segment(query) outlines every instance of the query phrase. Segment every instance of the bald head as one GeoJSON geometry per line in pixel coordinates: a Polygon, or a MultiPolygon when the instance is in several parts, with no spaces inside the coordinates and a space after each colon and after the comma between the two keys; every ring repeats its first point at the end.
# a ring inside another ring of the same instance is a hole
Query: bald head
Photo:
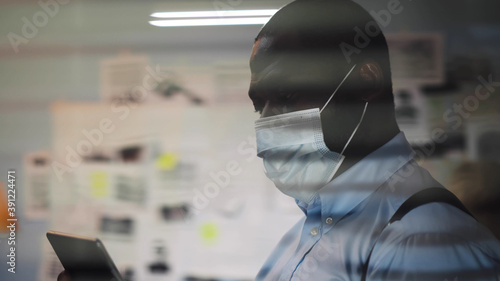
{"type": "Polygon", "coordinates": [[[338,99],[367,99],[366,93],[375,90],[381,92],[377,100],[393,104],[391,76],[388,49],[385,38],[378,25],[368,12],[351,0],[297,0],[280,9],[262,29],[255,40],[267,38],[266,52],[262,52],[261,56],[255,56],[251,66],[256,71],[265,67],[268,62],[273,61],[279,58],[288,62],[287,66],[291,71],[300,72],[306,70],[310,73],[314,72],[320,82],[314,85],[320,91],[331,92],[353,65],[361,66],[367,63],[377,64],[381,71],[381,80],[377,86],[373,77],[368,76],[360,77],[364,83],[346,84],[347,88],[355,86],[350,92],[364,92],[366,96],[356,97],[352,95],[340,97],[338,99]],[[365,39],[359,37],[360,31],[365,39]],[[364,30],[370,31],[368,36],[364,30]]]}

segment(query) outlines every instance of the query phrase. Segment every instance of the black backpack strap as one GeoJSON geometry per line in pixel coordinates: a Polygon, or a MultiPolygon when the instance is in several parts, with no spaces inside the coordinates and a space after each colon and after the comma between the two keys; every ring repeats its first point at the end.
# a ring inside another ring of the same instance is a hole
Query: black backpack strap
{"type": "MultiPolygon", "coordinates": [[[[391,218],[387,224],[382,231],[389,225],[396,221],[400,220],[408,213],[412,210],[420,206],[430,203],[438,202],[445,203],[452,205],[471,216],[474,217],[454,194],[447,189],[438,187],[428,188],[420,191],[416,193],[410,197],[402,204],[391,218]]],[[[365,281],[367,276],[368,266],[374,248],[376,243],[375,243],[371,249],[367,259],[362,269],[363,271],[361,281],[365,281]]]]}
{"type": "Polygon", "coordinates": [[[391,218],[389,222],[389,225],[394,222],[400,220],[408,213],[415,208],[425,204],[437,202],[446,203],[452,205],[471,216],[474,217],[454,194],[448,190],[444,188],[435,187],[433,188],[428,188],[416,193],[409,198],[402,204],[391,218]]]}

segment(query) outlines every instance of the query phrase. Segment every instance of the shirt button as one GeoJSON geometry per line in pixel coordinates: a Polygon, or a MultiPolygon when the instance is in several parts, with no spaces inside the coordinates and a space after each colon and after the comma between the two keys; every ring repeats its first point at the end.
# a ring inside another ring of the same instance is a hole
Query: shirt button
{"type": "Polygon", "coordinates": [[[329,216],[326,220],[326,224],[331,225],[333,223],[333,219],[330,217],[329,216]]]}
{"type": "Polygon", "coordinates": [[[316,228],[312,228],[314,229],[311,229],[310,233],[312,236],[316,236],[318,233],[318,229],[316,228]]]}

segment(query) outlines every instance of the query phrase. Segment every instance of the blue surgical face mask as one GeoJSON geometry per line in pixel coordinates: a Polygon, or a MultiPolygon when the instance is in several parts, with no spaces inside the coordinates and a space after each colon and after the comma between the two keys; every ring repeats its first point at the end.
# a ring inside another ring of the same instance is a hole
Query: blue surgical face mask
{"type": "Polygon", "coordinates": [[[363,119],[368,103],[365,104],[364,110],[359,122],[344,147],[341,153],[330,151],[325,143],[321,123],[320,114],[329,103],[335,94],[356,66],[354,66],[345,77],[321,110],[317,108],[292,112],[258,119],[255,123],[257,142],[257,155],[263,159],[266,176],[272,180],[277,188],[285,194],[309,204],[320,189],[331,181],[345,158],[343,153],[355,134],[363,119]]]}

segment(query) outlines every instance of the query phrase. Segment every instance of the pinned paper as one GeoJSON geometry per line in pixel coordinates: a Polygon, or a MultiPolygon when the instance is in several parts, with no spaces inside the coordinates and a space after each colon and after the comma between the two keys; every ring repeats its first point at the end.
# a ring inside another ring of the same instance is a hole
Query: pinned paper
{"type": "Polygon", "coordinates": [[[26,217],[33,219],[44,219],[48,218],[50,211],[50,195],[51,177],[53,173],[50,164],[52,162],[50,152],[46,151],[27,152],[23,157],[24,175],[24,193],[25,199],[24,208],[26,217]]]}
{"type": "Polygon", "coordinates": [[[90,175],[90,182],[91,192],[92,196],[99,198],[105,197],[108,196],[109,190],[109,177],[107,173],[103,172],[95,172],[90,175]]]}
{"type": "Polygon", "coordinates": [[[200,233],[203,244],[207,246],[215,245],[220,235],[220,233],[219,226],[215,223],[205,223],[200,226],[200,233]]]}
{"type": "Polygon", "coordinates": [[[178,163],[178,158],[179,158],[176,154],[172,153],[165,153],[158,157],[155,164],[157,168],[161,170],[165,170],[169,171],[174,169],[177,167],[178,163]]]}

